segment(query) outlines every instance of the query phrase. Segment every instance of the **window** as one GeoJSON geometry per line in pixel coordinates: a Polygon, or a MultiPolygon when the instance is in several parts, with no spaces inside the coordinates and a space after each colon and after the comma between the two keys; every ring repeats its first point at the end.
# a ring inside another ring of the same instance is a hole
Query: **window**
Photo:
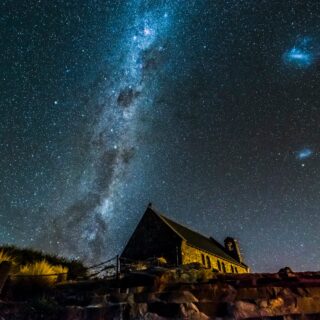
{"type": "Polygon", "coordinates": [[[221,270],[221,264],[219,260],[217,260],[218,268],[220,272],[221,270]]]}
{"type": "Polygon", "coordinates": [[[224,262],[222,262],[222,270],[225,274],[226,272],[226,268],[224,262]]]}
{"type": "Polygon", "coordinates": [[[206,256],[207,262],[207,266],[210,270],[211,268],[211,264],[210,257],[208,256],[206,256]]]}
{"type": "Polygon", "coordinates": [[[234,267],[236,273],[238,273],[238,271],[237,267],[234,267]]]}
{"type": "Polygon", "coordinates": [[[231,272],[234,273],[234,269],[232,265],[231,266],[231,272]]]}
{"type": "Polygon", "coordinates": [[[202,263],[205,267],[206,264],[205,262],[205,258],[204,254],[201,254],[202,259],[202,263]]]}

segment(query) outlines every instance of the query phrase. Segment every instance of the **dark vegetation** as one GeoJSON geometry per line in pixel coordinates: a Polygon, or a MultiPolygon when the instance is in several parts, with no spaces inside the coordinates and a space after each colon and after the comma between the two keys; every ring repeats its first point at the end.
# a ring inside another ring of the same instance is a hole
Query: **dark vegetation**
{"type": "Polygon", "coordinates": [[[55,255],[45,253],[41,251],[25,248],[18,248],[14,246],[5,245],[7,246],[0,246],[0,262],[8,262],[11,266],[9,274],[2,291],[0,287],[0,302],[2,301],[0,309],[0,319],[39,319],[44,317],[46,319],[61,319],[62,302],[64,299],[59,286],[67,280],[78,280],[87,278],[87,269],[81,261],[69,259],[55,255]],[[18,304],[20,309],[18,316],[11,308],[15,309],[18,304]],[[59,274],[61,272],[64,277],[50,276],[53,273],[59,274]],[[21,270],[26,270],[24,274],[21,270]]]}
{"type": "Polygon", "coordinates": [[[46,260],[50,264],[54,266],[61,265],[68,268],[68,279],[73,280],[81,278],[85,278],[87,274],[87,269],[82,262],[78,260],[68,259],[57,255],[49,254],[36,250],[25,248],[19,248],[12,246],[6,245],[8,246],[0,246],[0,251],[4,251],[7,254],[14,258],[17,265],[24,265],[33,263],[39,261],[46,260]]]}

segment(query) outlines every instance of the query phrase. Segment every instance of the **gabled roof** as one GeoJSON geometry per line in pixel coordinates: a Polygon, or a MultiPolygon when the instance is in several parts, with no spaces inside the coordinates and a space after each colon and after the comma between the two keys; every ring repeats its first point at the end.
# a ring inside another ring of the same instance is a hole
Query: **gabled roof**
{"type": "Polygon", "coordinates": [[[187,243],[192,246],[205,251],[222,258],[227,260],[235,264],[241,265],[246,267],[246,265],[236,260],[227,253],[222,245],[213,238],[209,238],[182,225],[168,218],[161,213],[157,212],[155,208],[149,205],[148,209],[151,210],[155,214],[175,232],[181,239],[186,240],[187,243]]]}

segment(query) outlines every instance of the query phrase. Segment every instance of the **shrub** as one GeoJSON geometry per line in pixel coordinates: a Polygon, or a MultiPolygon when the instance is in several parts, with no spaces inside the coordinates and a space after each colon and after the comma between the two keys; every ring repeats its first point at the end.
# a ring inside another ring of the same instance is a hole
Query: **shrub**
{"type": "Polygon", "coordinates": [[[6,250],[2,249],[0,251],[0,263],[6,261],[11,262],[14,266],[16,263],[16,259],[5,251],[6,250]]]}
{"type": "Polygon", "coordinates": [[[157,259],[157,264],[160,265],[166,265],[167,264],[167,260],[163,257],[159,257],[155,259],[157,259]]]}
{"type": "Polygon", "coordinates": [[[79,277],[85,278],[87,274],[87,270],[81,261],[65,259],[65,258],[50,254],[46,254],[41,251],[25,248],[19,248],[12,246],[7,245],[0,247],[0,253],[2,250],[4,254],[8,255],[13,258],[17,265],[23,265],[32,264],[37,261],[46,260],[51,266],[57,265],[61,265],[68,268],[68,275],[69,279],[75,279],[79,277]]]}
{"type": "Polygon", "coordinates": [[[17,279],[21,278],[21,280],[26,280],[30,282],[45,285],[52,285],[57,282],[58,277],[57,272],[62,274],[68,272],[68,268],[61,266],[54,266],[50,264],[45,260],[40,261],[32,263],[21,267],[19,272],[15,275],[17,279]]]}
{"type": "Polygon", "coordinates": [[[165,271],[158,279],[158,286],[160,291],[166,290],[169,287],[175,284],[180,283],[204,283],[216,277],[216,276],[213,270],[204,268],[199,265],[189,264],[191,265],[186,265],[176,268],[165,271]]]}
{"type": "Polygon", "coordinates": [[[52,266],[52,268],[57,275],[57,282],[66,281],[67,279],[68,272],[68,268],[64,266],[60,265],[56,266],[52,266]]]}
{"type": "Polygon", "coordinates": [[[34,297],[33,299],[29,300],[22,310],[23,315],[23,319],[43,319],[50,320],[63,319],[63,307],[57,303],[56,299],[50,297],[39,296],[41,297],[34,297]]]}

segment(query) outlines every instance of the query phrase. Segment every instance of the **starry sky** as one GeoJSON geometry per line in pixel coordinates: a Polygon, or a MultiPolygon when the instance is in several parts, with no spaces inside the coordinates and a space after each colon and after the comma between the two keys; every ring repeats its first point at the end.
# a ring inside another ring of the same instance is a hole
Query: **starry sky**
{"type": "Polygon", "coordinates": [[[82,0],[27,1],[5,0],[0,3],[1,60],[0,87],[0,242],[36,248],[90,262],[99,262],[119,253],[150,202],[171,218],[220,241],[230,235],[238,238],[247,264],[255,271],[274,272],[285,266],[298,270],[320,270],[319,230],[320,186],[320,5],[319,1],[227,0],[82,0]]]}

